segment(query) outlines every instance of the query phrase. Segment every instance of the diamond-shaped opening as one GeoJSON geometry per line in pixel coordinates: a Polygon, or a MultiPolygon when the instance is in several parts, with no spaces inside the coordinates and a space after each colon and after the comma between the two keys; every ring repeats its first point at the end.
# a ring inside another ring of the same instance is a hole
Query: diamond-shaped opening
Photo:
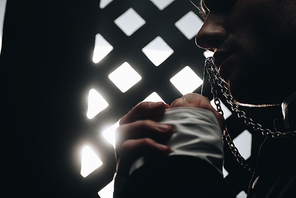
{"type": "Polygon", "coordinates": [[[110,105],[106,102],[106,101],[95,89],[91,89],[89,92],[88,101],[88,105],[87,116],[90,120],[91,119],[96,116],[96,115],[102,111],[107,107],[110,105]]]}
{"type": "Polygon", "coordinates": [[[82,150],[81,161],[81,170],[80,174],[84,177],[86,177],[91,173],[98,168],[103,164],[101,160],[99,158],[89,146],[85,146],[82,150]]]}
{"type": "Polygon", "coordinates": [[[113,198],[114,186],[114,180],[111,181],[111,182],[98,192],[98,195],[102,198],[113,198]]]}
{"type": "MultiPolygon", "coordinates": [[[[225,120],[232,115],[232,112],[224,105],[225,104],[221,102],[221,101],[220,99],[221,108],[223,112],[224,116],[224,118],[225,120]]],[[[214,108],[215,109],[217,110],[217,106],[215,104],[214,100],[211,100],[210,104],[211,102],[211,104],[214,108]]]]}
{"type": "Polygon", "coordinates": [[[241,191],[236,197],[237,198],[247,198],[247,195],[245,191],[241,191]]]}
{"type": "Polygon", "coordinates": [[[7,0],[0,0],[0,53],[1,55],[2,43],[2,34],[3,36],[2,32],[3,28],[4,18],[6,7],[7,0]]]}
{"type": "Polygon", "coordinates": [[[108,4],[109,6],[109,2],[110,3],[114,0],[100,0],[100,5],[98,6],[102,9],[104,9],[108,4]]]}
{"type": "Polygon", "coordinates": [[[128,90],[143,78],[126,62],[125,62],[108,76],[111,81],[120,89],[120,91],[124,93],[125,92],[128,90]]]}
{"type": "Polygon", "coordinates": [[[2,47],[2,37],[0,35],[0,53],[1,55],[2,47]]]}
{"type": "Polygon", "coordinates": [[[192,11],[190,11],[179,20],[175,23],[175,26],[190,40],[196,35],[203,24],[202,20],[192,11]]]}
{"type": "Polygon", "coordinates": [[[248,159],[251,155],[251,149],[252,137],[251,133],[247,130],[244,130],[243,132],[236,137],[233,141],[235,145],[238,149],[241,155],[246,159],[248,159]]]}
{"type": "Polygon", "coordinates": [[[207,50],[203,53],[203,54],[205,58],[212,57],[213,57],[214,53],[214,52],[207,50]]]}
{"type": "Polygon", "coordinates": [[[153,92],[153,93],[148,96],[148,97],[143,100],[143,101],[148,102],[164,102],[162,98],[155,92],[153,92]]]}
{"type": "Polygon", "coordinates": [[[94,63],[98,63],[99,62],[113,50],[113,46],[108,43],[103,37],[101,34],[97,34],[95,38],[95,46],[93,54],[93,61],[94,63]]]}
{"type": "Polygon", "coordinates": [[[202,79],[188,66],[185,67],[173,77],[170,80],[173,85],[184,95],[184,94],[191,93],[201,85],[202,85],[202,79]]]}
{"type": "Polygon", "coordinates": [[[228,173],[229,174],[227,170],[223,167],[222,170],[223,178],[227,177],[228,173]]]}
{"type": "Polygon", "coordinates": [[[149,0],[155,4],[155,6],[159,8],[159,10],[163,10],[164,9],[174,1],[175,0],[149,0]]]}
{"type": "Polygon", "coordinates": [[[152,41],[142,49],[142,51],[155,66],[159,66],[162,63],[170,56],[174,53],[174,50],[170,48],[170,46],[159,36],[152,41]]]}
{"type": "Polygon", "coordinates": [[[124,13],[120,16],[114,21],[117,26],[128,36],[130,36],[147,22],[132,8],[130,8],[124,13]]]}
{"type": "Polygon", "coordinates": [[[119,121],[117,122],[111,126],[109,127],[105,130],[104,129],[103,135],[106,140],[112,144],[115,149],[115,132],[116,130],[119,126],[119,121]]]}

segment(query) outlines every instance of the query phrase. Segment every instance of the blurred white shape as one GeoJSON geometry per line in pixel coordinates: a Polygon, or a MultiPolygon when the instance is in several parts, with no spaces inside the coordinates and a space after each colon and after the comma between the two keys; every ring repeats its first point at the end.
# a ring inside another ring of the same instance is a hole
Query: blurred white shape
{"type": "Polygon", "coordinates": [[[213,57],[214,53],[214,52],[207,50],[203,53],[203,54],[205,58],[212,57],[213,57]]]}
{"type": "Polygon", "coordinates": [[[147,22],[132,8],[129,8],[127,11],[120,16],[114,21],[117,26],[128,36],[130,36],[147,22]]]}
{"type": "Polygon", "coordinates": [[[189,93],[191,93],[201,85],[202,85],[202,79],[188,66],[187,66],[183,68],[183,69],[170,79],[170,81],[183,95],[189,93]]]}
{"type": "Polygon", "coordinates": [[[86,177],[91,173],[98,168],[103,164],[101,160],[99,158],[93,151],[89,146],[85,146],[82,150],[81,163],[81,170],[80,174],[84,177],[86,177]]]}
{"type": "Polygon", "coordinates": [[[94,63],[98,63],[99,62],[113,50],[113,46],[108,43],[103,37],[101,34],[97,34],[95,38],[95,46],[93,54],[93,61],[94,63]]]}
{"type": "MultiPolygon", "coordinates": [[[[222,100],[219,100],[221,105],[222,110],[224,115],[224,118],[225,120],[232,115],[232,112],[224,105],[225,104],[220,101],[222,100]]],[[[217,107],[214,102],[214,98],[213,100],[210,101],[212,102],[210,102],[212,106],[213,106],[216,111],[217,109],[217,107]]]]}
{"type": "Polygon", "coordinates": [[[111,81],[120,89],[120,91],[124,93],[125,92],[128,90],[143,78],[126,62],[125,62],[108,76],[111,81]]]}
{"type": "Polygon", "coordinates": [[[103,9],[110,3],[114,0],[100,0],[100,8],[103,9]]]}
{"type": "Polygon", "coordinates": [[[223,177],[223,178],[227,177],[228,173],[229,174],[227,170],[223,167],[222,171],[223,177]]]}
{"type": "Polygon", "coordinates": [[[170,56],[174,53],[174,52],[166,42],[159,36],[152,41],[142,49],[142,51],[155,66],[159,66],[162,63],[170,56]]]}
{"type": "Polygon", "coordinates": [[[91,119],[96,116],[96,115],[102,111],[107,107],[110,105],[105,101],[105,100],[95,89],[91,89],[89,92],[88,101],[88,107],[87,116],[90,120],[91,119]]]}
{"type": "Polygon", "coordinates": [[[155,6],[159,8],[159,10],[163,10],[164,9],[174,1],[175,0],[149,0],[153,3],[154,3],[155,6]]]}
{"type": "Polygon", "coordinates": [[[113,198],[114,184],[114,180],[111,181],[111,182],[98,192],[99,196],[102,198],[113,198]]]}
{"type": "Polygon", "coordinates": [[[148,102],[164,102],[162,98],[155,92],[153,92],[153,93],[148,96],[148,97],[143,100],[143,101],[148,102]]]}
{"type": "Polygon", "coordinates": [[[119,121],[117,122],[105,130],[104,129],[103,135],[106,139],[107,140],[112,144],[115,149],[115,132],[116,130],[119,126],[119,121]]]}
{"type": "Polygon", "coordinates": [[[247,196],[247,195],[245,191],[241,191],[236,197],[237,198],[246,198],[247,196]]]}
{"type": "Polygon", "coordinates": [[[252,137],[251,133],[247,130],[244,130],[243,132],[236,137],[233,141],[235,145],[238,149],[241,155],[246,159],[248,159],[251,155],[251,151],[252,137]]]}
{"type": "Polygon", "coordinates": [[[0,53],[1,55],[2,47],[2,37],[0,35],[0,53]]]}
{"type": "Polygon", "coordinates": [[[6,2],[8,1],[4,0],[0,0],[0,53],[1,55],[2,47],[2,35],[4,34],[2,34],[4,19],[6,7],[6,2]]]}
{"type": "Polygon", "coordinates": [[[203,24],[203,21],[192,11],[190,11],[179,20],[175,23],[175,26],[185,35],[188,40],[190,40],[196,35],[203,24]]]}

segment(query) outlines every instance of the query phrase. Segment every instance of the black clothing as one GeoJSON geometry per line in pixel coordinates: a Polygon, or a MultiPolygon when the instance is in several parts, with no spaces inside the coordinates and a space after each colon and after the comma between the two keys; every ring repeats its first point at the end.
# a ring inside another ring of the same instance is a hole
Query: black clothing
{"type": "MultiPolygon", "coordinates": [[[[148,197],[157,197],[161,198],[166,197],[180,197],[184,198],[189,197],[228,197],[226,198],[237,197],[232,187],[236,184],[228,184],[217,171],[214,167],[208,164],[204,161],[197,158],[185,156],[168,156],[146,164],[134,172],[128,179],[125,185],[124,193],[124,197],[134,198],[139,197],[143,198],[148,197]]],[[[267,138],[263,144],[258,160],[258,165],[250,182],[248,198],[291,198],[296,197],[296,137],[291,138],[277,139],[267,138]]]]}
{"type": "Polygon", "coordinates": [[[269,138],[263,143],[261,151],[259,155],[258,164],[257,168],[250,183],[248,198],[253,198],[272,198],[271,197],[284,198],[296,197],[296,137],[289,138],[273,139],[269,138]]]}
{"type": "Polygon", "coordinates": [[[146,164],[135,171],[128,179],[125,185],[124,196],[122,197],[135,198],[152,198],[162,198],[166,197],[175,198],[184,198],[199,197],[203,198],[208,197],[235,197],[235,195],[231,192],[229,187],[223,179],[222,175],[214,167],[203,160],[195,157],[185,156],[169,156],[167,157],[163,157],[146,164]]]}

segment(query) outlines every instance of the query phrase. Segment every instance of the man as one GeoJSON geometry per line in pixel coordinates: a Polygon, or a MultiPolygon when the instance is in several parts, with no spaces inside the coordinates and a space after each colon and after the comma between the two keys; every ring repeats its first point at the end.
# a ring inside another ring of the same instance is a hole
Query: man
{"type": "MultiPolygon", "coordinates": [[[[205,22],[196,37],[196,42],[198,46],[214,52],[215,64],[219,69],[220,75],[228,85],[231,93],[236,102],[261,106],[282,106],[283,116],[278,116],[276,111],[273,116],[261,115],[261,121],[265,123],[271,123],[275,120],[279,120],[279,125],[276,129],[272,126],[268,126],[271,131],[282,131],[276,133],[277,139],[267,133],[254,135],[258,138],[252,152],[257,158],[252,170],[253,177],[246,182],[249,183],[248,197],[296,197],[296,162],[295,113],[296,87],[294,80],[293,57],[296,51],[295,47],[296,37],[296,1],[286,0],[201,0],[201,9],[205,17],[205,22]]],[[[126,116],[122,118],[119,133],[122,138],[118,148],[121,159],[118,170],[118,175],[127,176],[129,168],[134,159],[148,152],[159,155],[166,155],[170,153],[170,148],[164,144],[160,144],[157,140],[168,138],[172,135],[173,128],[169,125],[161,125],[157,122],[147,119],[151,117],[162,115],[166,108],[165,104],[159,103],[142,103],[129,112],[126,116]],[[137,133],[137,138],[132,137],[137,133]]],[[[224,181],[214,182],[211,188],[221,191],[232,188],[235,184],[225,185],[224,181]]],[[[193,195],[187,197],[198,197],[198,195],[193,195]]]]}
{"type": "MultiPolygon", "coordinates": [[[[228,84],[233,97],[239,102],[258,105],[275,104],[282,104],[284,127],[281,127],[282,132],[289,134],[295,130],[295,99],[296,86],[293,80],[295,75],[291,72],[294,64],[291,58],[295,52],[294,46],[296,41],[296,2],[285,0],[281,1],[269,0],[244,1],[246,0],[228,1],[202,0],[201,3],[203,12],[206,18],[205,22],[198,34],[196,38],[196,42],[200,47],[214,51],[215,63],[219,70],[221,75],[228,84]]],[[[295,170],[296,158],[295,137],[283,138],[274,138],[267,136],[260,144],[260,149],[252,151],[258,155],[257,166],[254,167],[253,177],[250,183],[248,197],[295,197],[295,170]]],[[[271,131],[276,131],[272,127],[271,131]]],[[[275,118],[279,120],[282,118],[275,118]]]]}

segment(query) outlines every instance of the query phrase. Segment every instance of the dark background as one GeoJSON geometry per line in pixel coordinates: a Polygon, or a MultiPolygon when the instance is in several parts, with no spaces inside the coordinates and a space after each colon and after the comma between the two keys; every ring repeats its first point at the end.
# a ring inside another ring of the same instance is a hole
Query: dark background
{"type": "MultiPolygon", "coordinates": [[[[71,154],[83,136],[81,132],[87,123],[82,95],[85,91],[88,75],[87,65],[92,64],[91,59],[99,12],[98,6],[99,2],[92,0],[74,0],[26,1],[19,0],[13,1],[8,0],[4,24],[2,53],[0,61],[1,99],[1,145],[3,146],[1,164],[5,166],[1,170],[4,175],[3,180],[4,186],[0,193],[7,197],[97,197],[97,193],[100,188],[100,181],[96,182],[96,186],[91,185],[90,179],[83,179],[80,174],[79,164],[71,154]]],[[[112,170],[106,177],[103,186],[114,176],[112,170]]]]}

